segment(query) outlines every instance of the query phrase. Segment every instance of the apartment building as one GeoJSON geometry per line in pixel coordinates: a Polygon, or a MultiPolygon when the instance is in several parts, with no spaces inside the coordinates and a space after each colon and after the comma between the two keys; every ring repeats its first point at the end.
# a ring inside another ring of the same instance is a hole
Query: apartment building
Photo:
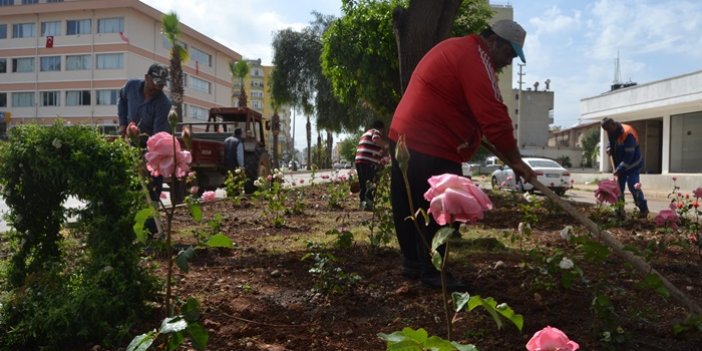
{"type": "MultiPolygon", "coordinates": [[[[137,0],[0,0],[0,112],[11,112],[11,124],[33,123],[48,124],[59,118],[69,123],[98,125],[110,128],[117,125],[117,103],[118,91],[128,78],[142,78],[151,63],[158,62],[168,65],[171,45],[162,33],[161,12],[137,0]]],[[[181,23],[181,44],[188,50],[189,60],[183,64],[185,89],[184,106],[184,120],[190,122],[205,122],[208,117],[207,109],[219,106],[231,106],[232,79],[228,63],[242,59],[240,54],[181,23]]]]}

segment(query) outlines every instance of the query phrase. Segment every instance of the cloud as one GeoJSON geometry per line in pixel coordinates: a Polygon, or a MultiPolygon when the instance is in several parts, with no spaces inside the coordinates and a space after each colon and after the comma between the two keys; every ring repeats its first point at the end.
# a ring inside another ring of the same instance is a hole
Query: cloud
{"type": "Polygon", "coordinates": [[[288,28],[299,30],[307,26],[312,18],[311,12],[316,9],[321,13],[338,15],[339,4],[335,1],[306,1],[290,2],[286,1],[226,0],[191,1],[185,0],[141,0],[145,3],[164,13],[175,11],[178,15],[181,22],[228,47],[249,59],[261,59],[263,64],[272,64],[272,39],[275,32],[288,28]]]}

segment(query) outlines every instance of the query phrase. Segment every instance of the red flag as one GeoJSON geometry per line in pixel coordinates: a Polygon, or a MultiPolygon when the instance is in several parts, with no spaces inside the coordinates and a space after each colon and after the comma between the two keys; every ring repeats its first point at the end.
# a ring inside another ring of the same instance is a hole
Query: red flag
{"type": "Polygon", "coordinates": [[[119,32],[119,35],[122,41],[126,42],[124,43],[129,43],[129,38],[123,33],[125,32],[119,32]]]}
{"type": "Polygon", "coordinates": [[[46,41],[45,46],[47,48],[53,48],[53,42],[54,36],[49,35],[49,36],[46,37],[46,41]]]}

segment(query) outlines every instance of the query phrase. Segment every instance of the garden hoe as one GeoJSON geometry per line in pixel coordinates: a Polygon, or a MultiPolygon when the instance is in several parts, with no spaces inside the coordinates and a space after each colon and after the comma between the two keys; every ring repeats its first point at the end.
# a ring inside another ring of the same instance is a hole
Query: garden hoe
{"type": "MultiPolygon", "coordinates": [[[[532,179],[530,183],[538,190],[548,198],[560,206],[565,211],[587,228],[602,242],[612,249],[616,254],[630,263],[643,275],[653,274],[657,276],[666,288],[670,292],[671,296],[687,308],[689,313],[693,313],[698,315],[702,314],[702,308],[645,261],[641,258],[624,249],[622,243],[615,238],[612,234],[605,230],[601,230],[597,224],[582,214],[574,207],[536,179],[532,179]]],[[[511,167],[510,162],[492,145],[485,141],[481,143],[506,164],[511,167]]]]}

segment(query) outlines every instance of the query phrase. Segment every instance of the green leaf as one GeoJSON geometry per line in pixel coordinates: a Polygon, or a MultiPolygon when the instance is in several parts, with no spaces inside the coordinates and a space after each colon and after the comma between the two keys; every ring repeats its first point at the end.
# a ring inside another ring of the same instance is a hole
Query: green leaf
{"type": "Polygon", "coordinates": [[[411,340],[404,340],[396,343],[388,344],[387,349],[387,351],[422,351],[425,349],[420,345],[418,345],[415,341],[411,340]]]}
{"type": "Polygon", "coordinates": [[[443,227],[437,231],[433,238],[432,242],[432,246],[431,250],[433,251],[437,250],[439,246],[443,245],[454,232],[456,230],[452,227],[443,227]]]}
{"type": "Polygon", "coordinates": [[[205,328],[201,324],[197,323],[193,323],[188,326],[187,330],[191,338],[192,343],[194,347],[198,350],[203,350],[206,348],[208,341],[208,334],[205,328]]]}
{"type": "Polygon", "coordinates": [[[182,271],[186,273],[189,271],[188,261],[195,255],[195,249],[191,246],[188,247],[188,248],[179,252],[176,258],[176,264],[179,268],[182,271]]]}
{"type": "Polygon", "coordinates": [[[425,349],[440,351],[455,351],[454,345],[449,341],[441,338],[437,336],[431,336],[423,345],[425,349]]]}
{"type": "Polygon", "coordinates": [[[152,331],[136,336],[129,344],[127,347],[127,351],[145,351],[149,348],[156,338],[157,334],[153,331],[152,331]]]}
{"type": "Polygon", "coordinates": [[[214,235],[204,244],[208,247],[231,248],[233,247],[233,243],[232,240],[223,234],[219,233],[214,235]]]}
{"type": "Polygon", "coordinates": [[[441,254],[437,251],[433,251],[432,254],[432,263],[435,268],[439,271],[443,270],[442,269],[442,262],[443,260],[441,254]]]}
{"type": "Polygon", "coordinates": [[[178,332],[183,330],[187,328],[189,324],[182,318],[184,317],[179,315],[172,317],[168,317],[163,320],[160,328],[159,333],[165,333],[163,334],[178,332]]]}
{"type": "Polygon", "coordinates": [[[649,289],[655,292],[659,295],[667,298],[671,295],[668,289],[667,289],[658,275],[651,273],[649,273],[642,281],[638,283],[638,287],[645,289],[649,289]]]}
{"type": "Polygon", "coordinates": [[[151,207],[148,207],[137,212],[134,219],[135,223],[133,227],[134,232],[138,241],[142,243],[146,242],[147,236],[147,231],[144,225],[147,219],[154,217],[155,210],[151,207]]]}
{"type": "Polygon", "coordinates": [[[459,351],[479,351],[473,344],[469,344],[465,345],[455,342],[451,342],[452,345],[459,351]]]}
{"type": "Polygon", "coordinates": [[[181,345],[185,339],[185,337],[182,332],[177,332],[169,335],[168,336],[168,340],[167,349],[168,351],[172,351],[178,349],[181,345]]]}
{"type": "Polygon", "coordinates": [[[484,299],[477,295],[475,296],[471,296],[468,303],[468,311],[471,311],[477,307],[483,307],[492,317],[496,324],[498,329],[502,329],[503,323],[501,316],[510,321],[521,331],[523,327],[523,315],[515,314],[513,310],[505,303],[498,305],[494,298],[490,297],[484,299]]]}
{"type": "Polygon", "coordinates": [[[201,207],[199,203],[195,201],[188,201],[187,203],[190,213],[192,217],[196,222],[200,222],[201,221],[203,216],[202,213],[201,207]]]}
{"type": "Polygon", "coordinates": [[[186,302],[186,303],[182,305],[181,309],[181,313],[186,321],[193,323],[198,321],[200,317],[200,306],[198,300],[192,297],[189,297],[186,302]]]}
{"type": "Polygon", "coordinates": [[[470,298],[470,294],[466,292],[461,293],[459,292],[453,292],[451,296],[453,301],[454,307],[455,312],[459,312],[468,302],[470,298]]]}

